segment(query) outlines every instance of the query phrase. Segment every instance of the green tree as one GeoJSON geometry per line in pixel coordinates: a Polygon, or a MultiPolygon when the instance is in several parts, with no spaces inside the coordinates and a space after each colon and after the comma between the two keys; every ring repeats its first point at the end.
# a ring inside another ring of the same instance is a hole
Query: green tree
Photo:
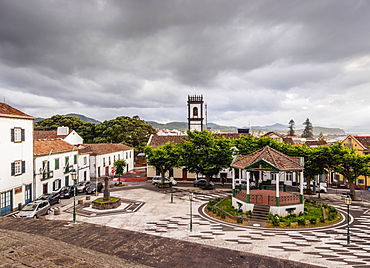
{"type": "Polygon", "coordinates": [[[119,175],[119,179],[124,173],[124,171],[127,164],[125,160],[121,159],[119,159],[115,161],[114,164],[115,169],[115,173],[119,175]]]}
{"type": "Polygon", "coordinates": [[[295,132],[294,127],[295,129],[295,123],[293,119],[292,118],[289,122],[289,130],[287,135],[290,136],[295,136],[295,132]]]}
{"type": "Polygon", "coordinates": [[[303,138],[313,138],[313,128],[312,124],[309,120],[308,117],[305,122],[302,124],[306,126],[305,127],[301,136],[303,138]]]}
{"type": "Polygon", "coordinates": [[[131,118],[127,116],[120,116],[115,119],[104,122],[96,126],[95,131],[95,137],[93,141],[95,143],[122,143],[135,148],[136,153],[142,152],[148,141],[151,134],[155,134],[156,132],[154,128],[151,125],[147,124],[137,116],[131,118]]]}
{"type": "Polygon", "coordinates": [[[203,130],[205,131],[187,131],[187,137],[182,140],[180,144],[181,152],[181,158],[180,163],[189,171],[197,174],[201,174],[205,176],[207,181],[206,186],[208,188],[210,184],[210,180],[213,176],[218,174],[222,169],[230,167],[232,160],[233,151],[231,147],[231,141],[223,137],[214,137],[209,131],[203,130]]]}
{"type": "Polygon", "coordinates": [[[39,121],[34,124],[34,129],[37,130],[55,130],[59,127],[69,127],[69,129],[77,131],[79,127],[86,123],[79,118],[73,116],[55,115],[50,118],[47,118],[39,121]]]}
{"type": "Polygon", "coordinates": [[[179,166],[179,150],[178,145],[174,145],[172,142],[168,142],[165,144],[154,148],[150,146],[145,147],[144,151],[146,155],[148,164],[155,167],[159,171],[161,175],[162,181],[162,186],[164,183],[165,173],[169,171],[174,167],[179,166]]]}
{"type": "Polygon", "coordinates": [[[357,153],[352,149],[348,149],[348,153],[344,154],[339,160],[339,161],[335,167],[335,171],[339,173],[344,176],[344,178],[348,181],[349,185],[350,193],[356,200],[355,183],[359,176],[370,176],[370,156],[362,156],[357,153]]]}

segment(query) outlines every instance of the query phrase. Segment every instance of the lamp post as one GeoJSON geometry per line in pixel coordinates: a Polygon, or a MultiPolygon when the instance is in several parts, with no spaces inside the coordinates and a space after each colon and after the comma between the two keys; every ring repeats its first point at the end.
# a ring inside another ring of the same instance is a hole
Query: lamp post
{"type": "Polygon", "coordinates": [[[189,193],[190,207],[190,232],[192,232],[192,201],[194,196],[193,192],[191,192],[189,193]]]}
{"type": "Polygon", "coordinates": [[[70,174],[71,174],[72,180],[73,180],[73,184],[74,190],[73,188],[74,195],[74,199],[73,216],[73,224],[77,223],[76,222],[76,188],[77,176],[77,172],[73,169],[70,174]]]}
{"type": "Polygon", "coordinates": [[[347,206],[347,244],[350,244],[350,231],[349,227],[350,223],[350,217],[349,208],[351,204],[352,199],[351,198],[348,194],[345,199],[345,203],[347,206]]]}

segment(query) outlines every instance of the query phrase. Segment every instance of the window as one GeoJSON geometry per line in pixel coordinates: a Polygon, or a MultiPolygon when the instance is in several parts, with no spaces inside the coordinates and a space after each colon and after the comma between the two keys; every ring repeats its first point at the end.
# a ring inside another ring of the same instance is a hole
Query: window
{"type": "Polygon", "coordinates": [[[128,152],[126,152],[126,159],[128,159],[128,152]]]}
{"type": "Polygon", "coordinates": [[[109,163],[109,167],[111,164],[111,157],[108,158],[109,163]]]}
{"type": "Polygon", "coordinates": [[[59,178],[57,181],[56,179],[53,183],[53,191],[55,191],[61,188],[61,181],[59,178]]]}
{"type": "Polygon", "coordinates": [[[74,164],[77,164],[77,155],[74,155],[74,164]]]}
{"type": "Polygon", "coordinates": [[[11,164],[11,176],[14,176],[19,175],[25,173],[25,161],[16,161],[12,163],[11,164]]]}
{"type": "Polygon", "coordinates": [[[132,155],[132,151],[131,150],[129,156],[131,159],[132,155]]]}
{"type": "Polygon", "coordinates": [[[14,128],[12,129],[11,130],[11,142],[20,142],[25,141],[25,130],[21,128],[14,128]]]}
{"type": "Polygon", "coordinates": [[[348,138],[348,148],[350,148],[351,150],[352,146],[352,139],[350,138],[348,138]]]}
{"type": "Polygon", "coordinates": [[[116,156],[114,154],[113,158],[113,162],[117,161],[116,160],[116,156]]]}
{"type": "Polygon", "coordinates": [[[194,117],[198,117],[198,109],[199,108],[195,107],[193,109],[193,115],[194,117]]]}
{"type": "Polygon", "coordinates": [[[66,167],[69,166],[69,157],[67,157],[69,156],[65,157],[65,165],[66,167]]]}
{"type": "Polygon", "coordinates": [[[56,159],[55,160],[55,170],[59,169],[59,158],[58,158],[56,159]]]}
{"type": "Polygon", "coordinates": [[[49,172],[50,170],[50,162],[48,161],[43,161],[42,166],[43,164],[43,171],[45,172],[49,172]]]}
{"type": "Polygon", "coordinates": [[[105,158],[103,158],[103,167],[105,167],[105,158]]]}
{"type": "Polygon", "coordinates": [[[84,157],[84,165],[87,165],[87,157],[84,157]]]}
{"type": "Polygon", "coordinates": [[[118,155],[118,160],[120,160],[120,155],[118,155]]]}

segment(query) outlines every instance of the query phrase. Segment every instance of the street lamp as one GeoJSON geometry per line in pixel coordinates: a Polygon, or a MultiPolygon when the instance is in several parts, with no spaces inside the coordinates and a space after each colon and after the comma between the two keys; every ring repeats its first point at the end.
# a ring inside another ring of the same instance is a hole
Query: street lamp
{"type": "Polygon", "coordinates": [[[191,192],[189,193],[190,207],[190,232],[192,232],[192,201],[194,197],[194,196],[193,192],[191,192]]]}
{"type": "Polygon", "coordinates": [[[77,172],[73,169],[70,174],[71,174],[72,180],[73,180],[73,184],[74,190],[73,188],[74,194],[74,200],[73,217],[73,224],[77,223],[76,222],[76,188],[77,176],[77,172]]]}
{"type": "Polygon", "coordinates": [[[351,199],[350,195],[347,195],[345,199],[345,203],[347,206],[347,244],[350,244],[350,229],[349,231],[350,217],[349,208],[351,204],[352,199],[351,199]]]}

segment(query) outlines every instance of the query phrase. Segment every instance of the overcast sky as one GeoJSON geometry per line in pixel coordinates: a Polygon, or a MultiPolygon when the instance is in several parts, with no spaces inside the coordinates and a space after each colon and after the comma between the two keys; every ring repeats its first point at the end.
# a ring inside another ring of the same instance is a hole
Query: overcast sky
{"type": "Polygon", "coordinates": [[[208,122],[241,127],[250,125],[287,124],[292,118],[299,126],[308,117],[314,126],[350,126],[370,124],[370,1],[352,0],[267,1],[245,0],[236,1],[198,0],[183,1],[169,0],[148,1],[48,0],[0,0],[0,96],[1,100],[35,117],[50,117],[55,114],[80,113],[102,121],[112,119],[122,115],[139,115],[141,119],[162,122],[187,121],[187,95],[202,94],[208,106],[208,122]]]}

